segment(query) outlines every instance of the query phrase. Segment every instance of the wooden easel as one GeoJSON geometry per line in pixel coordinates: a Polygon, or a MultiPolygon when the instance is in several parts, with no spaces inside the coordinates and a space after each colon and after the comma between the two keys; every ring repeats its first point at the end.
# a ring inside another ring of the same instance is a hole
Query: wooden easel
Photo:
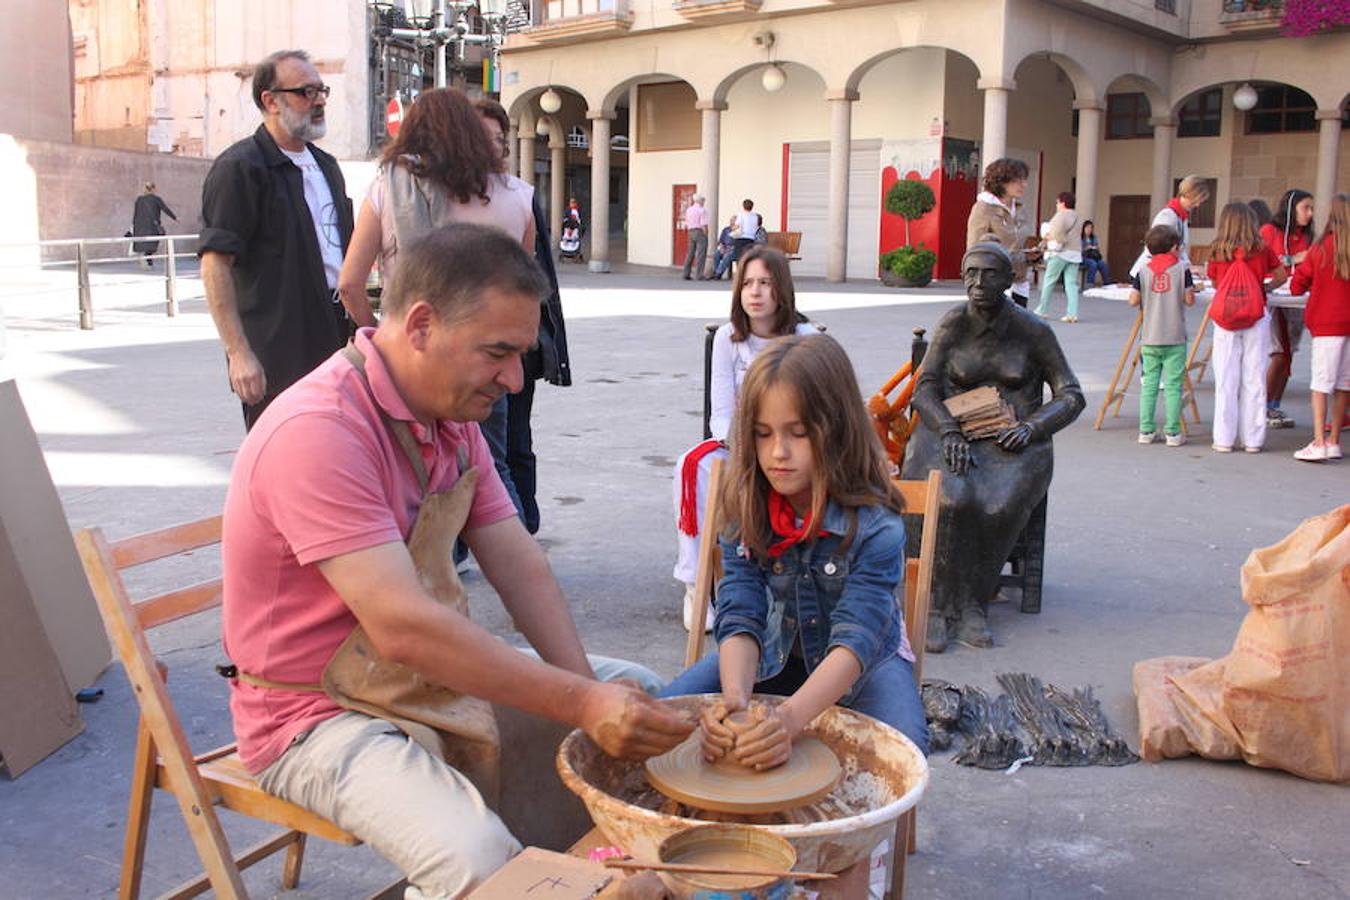
{"type": "MultiPolygon", "coordinates": [[[[1105,398],[1094,423],[1094,430],[1101,429],[1108,410],[1114,405],[1113,417],[1119,417],[1121,406],[1141,360],[1140,333],[1142,329],[1143,313],[1141,308],[1137,315],[1120,357],[1105,398]]],[[[1186,420],[1187,407],[1196,425],[1201,421],[1195,395],[1195,385],[1199,383],[1209,362],[1212,347],[1207,347],[1200,361],[1196,362],[1209,322],[1208,305],[1188,355],[1183,375],[1182,417],[1181,422],[1183,433],[1189,433],[1186,420]],[[1198,368],[1199,373],[1193,382],[1191,371],[1198,368]]]]}

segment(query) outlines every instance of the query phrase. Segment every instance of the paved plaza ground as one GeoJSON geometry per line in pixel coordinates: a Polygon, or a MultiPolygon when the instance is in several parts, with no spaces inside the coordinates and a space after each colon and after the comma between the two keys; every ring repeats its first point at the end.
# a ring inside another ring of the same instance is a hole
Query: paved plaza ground
{"type": "MultiPolygon", "coordinates": [[[[1061,686],[1092,686],[1115,727],[1138,743],[1130,670],[1136,660],[1166,654],[1217,656],[1227,653],[1243,615],[1237,572],[1251,549],[1275,543],[1303,520],[1350,499],[1350,462],[1318,466],[1295,462],[1289,454],[1308,440],[1307,428],[1271,432],[1265,454],[1216,455],[1203,434],[1179,450],[1135,444],[1135,399],[1100,432],[1091,427],[1134,313],[1121,303],[1086,299],[1077,325],[1053,324],[1088,397],[1088,411],[1055,439],[1056,471],[1050,498],[1043,613],[1023,616],[1012,604],[993,607],[994,650],[956,649],[928,659],[927,675],[992,688],[999,672],[1028,671],[1061,686]]],[[[940,898],[1081,897],[1350,898],[1350,790],[1236,764],[1193,759],[1118,768],[1022,769],[1013,775],[958,767],[943,753],[933,757],[931,786],[921,806],[917,856],[910,857],[910,896],[940,898]]],[[[541,385],[534,405],[544,543],[590,649],[636,659],[671,677],[682,655],[681,588],[669,575],[674,549],[670,477],[674,459],[700,436],[703,322],[726,318],[727,284],[686,284],[665,271],[592,276],[567,267],[562,277],[576,385],[566,390],[541,385]]],[[[161,281],[95,289],[96,331],[76,330],[73,294],[53,290],[25,297],[6,289],[7,351],[0,368],[17,378],[72,527],[101,525],[114,537],[219,512],[242,427],[238,406],[228,391],[221,351],[202,300],[187,300],[174,320],[163,316],[161,281]]],[[[117,663],[99,680],[105,698],[83,708],[85,733],[17,780],[0,779],[0,898],[114,896],[137,707],[117,663]]],[[[799,305],[846,347],[869,394],[908,356],[911,328],[931,326],[962,295],[950,282],[911,292],[806,280],[799,287],[799,305]]],[[[209,670],[221,657],[214,623],[170,629],[156,647],[175,673],[171,683],[193,746],[203,750],[231,740],[224,682],[209,670]]],[[[392,869],[367,849],[348,850],[312,841],[298,898],[356,897],[392,880],[392,869]]],[[[145,879],[147,894],[166,890],[198,870],[176,807],[162,794],[157,797],[145,879]]],[[[475,618],[504,636],[511,626],[482,577],[469,577],[475,618]]],[[[1286,403],[1302,426],[1309,421],[1306,341],[1286,403]]],[[[255,897],[278,896],[279,863],[264,863],[245,877],[255,897]]],[[[237,847],[259,838],[260,830],[225,813],[226,827],[237,847]]],[[[182,295],[200,297],[200,286],[187,278],[182,295]]],[[[1212,384],[1199,397],[1208,421],[1212,384]]]]}

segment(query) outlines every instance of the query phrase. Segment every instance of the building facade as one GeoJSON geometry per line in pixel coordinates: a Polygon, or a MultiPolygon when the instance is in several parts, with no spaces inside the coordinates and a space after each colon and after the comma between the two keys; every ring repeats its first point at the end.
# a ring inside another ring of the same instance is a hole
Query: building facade
{"type": "Polygon", "coordinates": [[[681,207],[696,189],[707,196],[720,226],[750,198],[770,230],[801,231],[801,260],[794,269],[834,280],[875,278],[878,254],[903,242],[903,222],[881,210],[884,190],[898,178],[923,178],[936,186],[941,209],[917,224],[919,239],[938,250],[940,273],[950,273],[964,248],[963,222],[985,162],[1008,154],[1026,160],[1032,171],[1028,218],[1048,219],[1059,191],[1074,190],[1082,216],[1093,219],[1113,262],[1131,258],[1151,215],[1171,195],[1176,179],[1193,172],[1213,179],[1214,199],[1198,213],[1194,241],[1209,242],[1215,209],[1232,198],[1276,200],[1287,187],[1303,187],[1323,198],[1350,183],[1345,108],[1350,85],[1350,34],[1342,31],[1295,39],[1279,36],[1280,4],[1205,0],[1098,2],[1091,0],[838,0],[690,0],[644,5],[624,0],[544,0],[528,29],[511,37],[502,55],[502,96],[515,124],[522,178],[549,175],[553,193],[580,185],[590,212],[591,266],[607,270],[611,238],[626,243],[628,262],[667,266],[679,259],[681,207]],[[591,158],[572,160],[567,137],[582,131],[591,158]],[[1246,84],[1256,92],[1254,109],[1238,110],[1234,95],[1246,84]]]}

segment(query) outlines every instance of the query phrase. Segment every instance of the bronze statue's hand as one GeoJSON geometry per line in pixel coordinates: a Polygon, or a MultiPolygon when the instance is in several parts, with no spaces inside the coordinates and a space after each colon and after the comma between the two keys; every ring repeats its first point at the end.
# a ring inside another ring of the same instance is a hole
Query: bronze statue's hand
{"type": "Polygon", "coordinates": [[[1028,422],[1021,422],[1000,433],[996,439],[997,444],[1007,452],[1019,452],[1029,444],[1034,436],[1033,427],[1028,422]]]}
{"type": "Polygon", "coordinates": [[[958,432],[952,432],[943,436],[942,452],[944,461],[951,472],[957,475],[964,475],[973,463],[970,454],[969,442],[958,432]]]}

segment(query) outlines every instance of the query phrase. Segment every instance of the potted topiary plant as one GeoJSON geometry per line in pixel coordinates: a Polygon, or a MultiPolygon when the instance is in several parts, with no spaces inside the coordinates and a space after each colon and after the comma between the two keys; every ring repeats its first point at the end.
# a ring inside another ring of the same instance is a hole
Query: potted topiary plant
{"type": "Polygon", "coordinates": [[[880,278],[884,285],[894,287],[923,287],[932,280],[932,275],[937,259],[936,252],[927,249],[922,242],[916,246],[907,245],[881,255],[880,260],[881,267],[880,278]]]}
{"type": "Polygon", "coordinates": [[[935,208],[936,200],[932,190],[924,181],[903,179],[891,186],[886,195],[884,205],[887,212],[901,217],[905,223],[905,245],[880,256],[880,275],[882,282],[890,286],[922,287],[930,282],[937,255],[921,243],[915,246],[910,243],[910,222],[920,219],[935,208]]]}

